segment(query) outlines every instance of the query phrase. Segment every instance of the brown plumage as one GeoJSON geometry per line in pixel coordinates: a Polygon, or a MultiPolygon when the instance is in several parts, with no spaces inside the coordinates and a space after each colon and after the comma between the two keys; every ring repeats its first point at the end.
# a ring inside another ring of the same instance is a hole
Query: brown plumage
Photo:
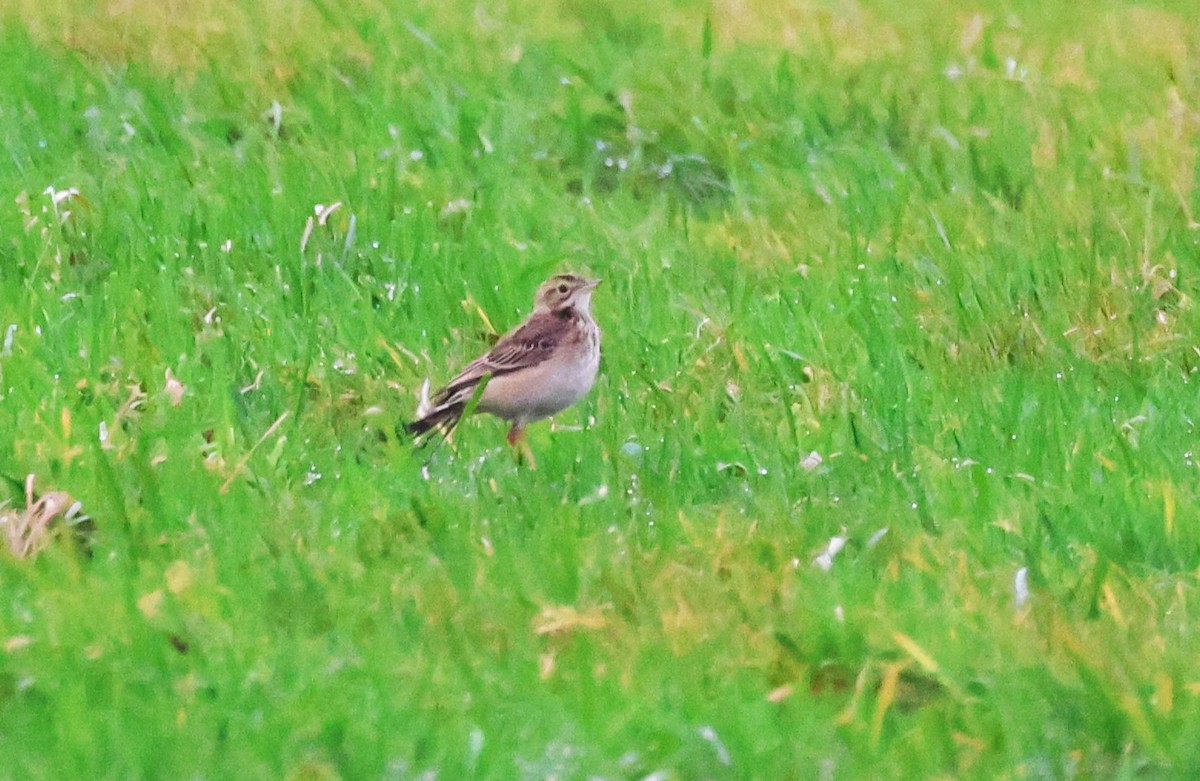
{"type": "Polygon", "coordinates": [[[404,426],[409,433],[420,436],[434,430],[448,435],[458,423],[481,382],[486,381],[475,409],[510,421],[509,442],[515,445],[529,423],[555,414],[575,404],[591,389],[598,367],[600,352],[600,332],[590,312],[591,295],[599,280],[589,280],[573,274],[560,274],[549,279],[538,290],[533,311],[525,322],[501,338],[489,352],[468,365],[418,410],[418,419],[404,426]]]}

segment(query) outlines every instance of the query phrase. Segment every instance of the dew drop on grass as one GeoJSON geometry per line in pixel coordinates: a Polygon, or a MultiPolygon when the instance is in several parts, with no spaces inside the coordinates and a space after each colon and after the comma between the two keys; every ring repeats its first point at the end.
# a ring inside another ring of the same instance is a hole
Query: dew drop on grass
{"type": "Polygon", "coordinates": [[[1030,598],[1030,592],[1028,582],[1028,571],[1027,567],[1021,567],[1016,572],[1014,576],[1013,589],[1013,602],[1015,610],[1020,611],[1028,602],[1030,598]]]}
{"type": "Polygon", "coordinates": [[[718,760],[724,765],[729,766],[732,764],[731,756],[714,728],[708,725],[705,725],[699,728],[698,732],[703,739],[712,745],[717,755],[718,760]]]}

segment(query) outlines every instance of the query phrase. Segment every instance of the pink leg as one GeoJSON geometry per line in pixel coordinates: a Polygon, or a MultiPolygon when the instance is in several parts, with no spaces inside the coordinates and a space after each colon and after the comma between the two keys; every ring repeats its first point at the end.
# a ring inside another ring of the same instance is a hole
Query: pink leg
{"type": "Polygon", "coordinates": [[[518,463],[528,465],[530,469],[536,469],[536,460],[533,453],[525,439],[525,427],[514,425],[509,431],[507,437],[508,444],[515,449],[518,463]]]}

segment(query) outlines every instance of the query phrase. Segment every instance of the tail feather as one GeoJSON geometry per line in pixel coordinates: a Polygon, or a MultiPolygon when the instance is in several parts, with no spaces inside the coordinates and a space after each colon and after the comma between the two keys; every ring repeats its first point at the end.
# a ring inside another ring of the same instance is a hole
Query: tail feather
{"type": "Polygon", "coordinates": [[[409,434],[415,437],[421,437],[435,430],[447,437],[460,422],[465,405],[462,401],[446,405],[437,407],[421,417],[411,422],[404,424],[404,430],[409,434]]]}

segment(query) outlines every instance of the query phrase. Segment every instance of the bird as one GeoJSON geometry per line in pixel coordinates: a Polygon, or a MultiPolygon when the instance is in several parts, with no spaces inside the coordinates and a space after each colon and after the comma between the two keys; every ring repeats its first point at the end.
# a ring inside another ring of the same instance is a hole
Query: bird
{"type": "Polygon", "coordinates": [[[600,280],[586,278],[573,273],[558,273],[538,287],[531,315],[521,324],[500,338],[489,352],[470,363],[429,399],[427,380],[415,421],[405,424],[406,432],[419,438],[435,430],[448,437],[475,398],[474,410],[500,417],[511,425],[506,438],[512,448],[523,442],[526,425],[557,414],[579,402],[592,389],[598,370],[601,352],[601,332],[591,313],[591,297],[600,280]]]}

